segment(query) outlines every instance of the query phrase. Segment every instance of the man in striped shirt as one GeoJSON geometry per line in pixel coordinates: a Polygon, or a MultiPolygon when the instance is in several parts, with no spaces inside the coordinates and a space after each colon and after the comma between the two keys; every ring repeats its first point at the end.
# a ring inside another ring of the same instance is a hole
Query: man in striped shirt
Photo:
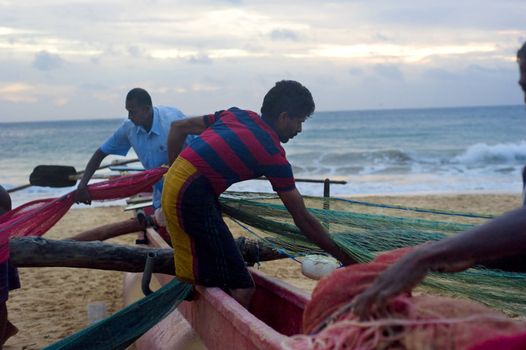
{"type": "Polygon", "coordinates": [[[222,218],[218,197],[233,183],[265,176],[269,180],[302,232],[312,241],[346,265],[355,262],[332,241],[323,226],[307,211],[302,197],[296,188],[292,170],[282,145],[302,131],[302,123],[314,112],[314,102],[308,89],[296,81],[279,81],[265,96],[261,110],[261,118],[256,112],[233,108],[202,117],[191,118],[174,122],[168,137],[168,156],[171,167],[165,177],[162,199],[162,205],[175,253],[176,274],[179,279],[194,284],[221,288],[230,291],[231,295],[244,306],[248,306],[254,290],[254,284],[227,226],[222,218]],[[182,150],[185,137],[190,134],[200,135],[182,150]]]}

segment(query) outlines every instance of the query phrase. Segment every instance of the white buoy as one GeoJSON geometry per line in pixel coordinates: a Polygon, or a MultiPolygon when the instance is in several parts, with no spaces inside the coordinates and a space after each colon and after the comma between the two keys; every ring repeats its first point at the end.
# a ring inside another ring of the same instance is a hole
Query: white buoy
{"type": "Polygon", "coordinates": [[[339,262],[335,259],[331,257],[320,255],[308,255],[303,258],[302,265],[302,274],[310,278],[315,280],[319,280],[323,277],[327,275],[340,266],[339,262]]]}

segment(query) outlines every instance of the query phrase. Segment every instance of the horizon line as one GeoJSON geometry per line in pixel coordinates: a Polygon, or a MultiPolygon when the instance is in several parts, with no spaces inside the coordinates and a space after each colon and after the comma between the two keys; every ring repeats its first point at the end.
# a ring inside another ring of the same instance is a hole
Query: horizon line
{"type": "MultiPolygon", "coordinates": [[[[353,112],[364,112],[387,111],[419,110],[434,110],[457,109],[482,108],[516,107],[525,106],[522,104],[499,104],[497,105],[475,105],[453,106],[423,107],[396,107],[374,108],[343,109],[333,110],[325,110],[315,111],[312,115],[319,113],[330,113],[353,112]]],[[[59,122],[70,122],[93,121],[121,120],[126,119],[121,117],[108,117],[106,118],[93,118],[87,119],[83,118],[75,119],[77,118],[65,119],[54,119],[14,121],[0,121],[0,124],[11,124],[34,123],[59,122]]],[[[192,114],[187,117],[202,116],[207,114],[192,114]]]]}

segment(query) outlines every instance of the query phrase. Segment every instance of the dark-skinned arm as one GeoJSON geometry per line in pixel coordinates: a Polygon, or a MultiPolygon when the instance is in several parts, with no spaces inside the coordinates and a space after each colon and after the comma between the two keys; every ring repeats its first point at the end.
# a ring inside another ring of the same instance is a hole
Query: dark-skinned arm
{"type": "Polygon", "coordinates": [[[373,311],[383,309],[389,300],[402,292],[410,290],[426,277],[429,272],[455,272],[462,271],[477,264],[526,252],[526,208],[524,207],[505,214],[485,224],[450,238],[420,246],[390,267],[379,276],[372,285],[356,298],[354,307],[355,313],[362,318],[367,318],[373,311]]]}
{"type": "Polygon", "coordinates": [[[327,231],[313,215],[308,212],[305,206],[304,201],[297,189],[285,192],[278,192],[278,194],[285,206],[292,216],[296,225],[306,237],[325,251],[340,261],[342,264],[347,265],[356,263],[356,261],[347,254],[331,240],[327,231]]]}
{"type": "Polygon", "coordinates": [[[91,197],[87,188],[87,184],[93,175],[100,165],[102,161],[108,154],[104,153],[99,147],[94,153],[86,166],[84,173],[77,187],[77,191],[75,195],[75,202],[80,203],[91,204],[91,197]]]}
{"type": "Polygon", "coordinates": [[[195,135],[199,134],[204,131],[207,127],[204,121],[204,117],[193,117],[179,120],[172,122],[169,134],[167,140],[168,156],[169,166],[173,163],[183,148],[183,146],[187,136],[191,134],[195,135]]]}

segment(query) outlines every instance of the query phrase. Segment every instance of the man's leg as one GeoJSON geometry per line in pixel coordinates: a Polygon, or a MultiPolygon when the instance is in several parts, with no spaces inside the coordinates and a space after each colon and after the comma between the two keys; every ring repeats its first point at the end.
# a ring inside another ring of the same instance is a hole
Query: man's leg
{"type": "Polygon", "coordinates": [[[0,309],[2,309],[0,312],[0,321],[1,325],[0,327],[2,331],[0,339],[0,348],[1,350],[3,346],[8,339],[18,333],[18,328],[11,323],[7,318],[8,315],[7,310],[6,303],[2,303],[3,306],[0,309]],[[5,320],[4,318],[5,315],[5,320]]]}
{"type": "Polygon", "coordinates": [[[0,350],[6,341],[11,337],[18,333],[18,328],[11,323],[8,319],[8,315],[6,303],[4,302],[0,304],[0,350]]]}
{"type": "Polygon", "coordinates": [[[244,306],[248,306],[254,291],[254,283],[236,244],[227,226],[223,220],[219,201],[207,179],[201,175],[194,166],[182,158],[178,158],[165,176],[162,198],[162,206],[173,245],[176,274],[179,279],[192,284],[208,287],[218,287],[231,292],[232,296],[244,306]]]}
{"type": "Polygon", "coordinates": [[[109,224],[97,227],[93,229],[82,232],[76,235],[67,239],[73,240],[80,241],[102,241],[121,235],[130,233],[143,231],[145,227],[143,223],[140,223],[136,218],[132,218],[127,220],[119,222],[109,224]]]}
{"type": "Polygon", "coordinates": [[[0,349],[7,340],[18,332],[18,330],[8,319],[8,313],[6,303],[8,296],[9,290],[16,289],[20,287],[17,269],[7,261],[0,265],[0,349]]]}
{"type": "Polygon", "coordinates": [[[1,348],[7,339],[6,334],[7,326],[8,322],[7,317],[7,309],[6,304],[7,303],[4,302],[0,303],[0,348],[1,348]]]}

